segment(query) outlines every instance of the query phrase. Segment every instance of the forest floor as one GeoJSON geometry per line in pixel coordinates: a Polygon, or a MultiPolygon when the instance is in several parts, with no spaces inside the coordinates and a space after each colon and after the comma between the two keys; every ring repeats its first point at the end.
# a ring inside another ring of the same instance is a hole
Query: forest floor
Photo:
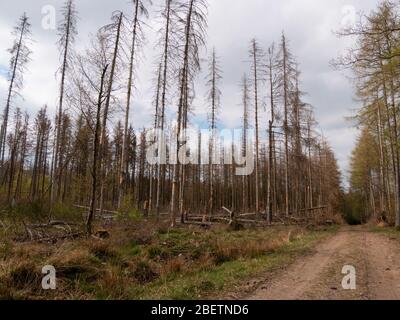
{"type": "Polygon", "coordinates": [[[232,294],[227,298],[234,299],[263,300],[392,300],[400,300],[400,238],[399,233],[390,228],[384,229],[373,229],[367,226],[357,227],[346,227],[341,228],[339,232],[318,244],[308,256],[300,258],[288,267],[253,280],[237,290],[243,294],[232,294]],[[344,265],[353,266],[356,271],[356,290],[345,290],[342,286],[342,281],[345,276],[342,272],[344,265]]]}
{"type": "Polygon", "coordinates": [[[110,239],[86,238],[60,241],[55,243],[20,242],[13,240],[12,235],[0,231],[0,299],[101,299],[148,299],[152,300],[211,299],[218,299],[247,281],[265,273],[280,269],[292,263],[299,257],[310,254],[317,244],[336,233],[337,227],[324,226],[308,228],[298,227],[282,227],[250,228],[238,231],[229,230],[225,225],[214,225],[210,231],[193,226],[180,226],[174,229],[169,229],[167,224],[150,221],[117,221],[109,227],[110,239]],[[43,290],[41,284],[43,276],[42,271],[43,266],[53,266],[56,270],[56,290],[43,290]]]}
{"type": "Polygon", "coordinates": [[[226,226],[216,225],[210,231],[193,226],[181,226],[175,229],[169,229],[168,224],[151,221],[117,221],[108,230],[111,237],[107,239],[84,238],[53,243],[18,242],[9,234],[0,231],[0,299],[143,299],[157,300],[206,299],[226,299],[273,300],[290,299],[337,300],[400,299],[400,233],[390,228],[320,226],[311,228],[289,227],[251,228],[238,231],[229,230],[226,226]],[[57,273],[57,290],[43,290],[41,286],[43,266],[54,266],[57,273]],[[356,268],[357,290],[342,290],[342,269],[346,264],[356,268]]]}

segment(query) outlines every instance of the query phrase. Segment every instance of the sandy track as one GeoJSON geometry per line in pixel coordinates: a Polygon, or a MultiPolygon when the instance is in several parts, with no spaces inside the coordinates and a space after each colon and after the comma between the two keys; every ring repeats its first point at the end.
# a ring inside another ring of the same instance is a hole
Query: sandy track
{"type": "Polygon", "coordinates": [[[386,299],[395,300],[400,300],[400,243],[384,235],[372,233],[364,228],[344,228],[337,234],[317,246],[314,253],[306,257],[301,258],[296,262],[260,284],[257,289],[245,298],[252,300],[304,300],[308,299],[319,300],[367,300],[371,299],[378,300],[386,299]],[[341,283],[344,276],[341,272],[344,265],[350,265],[355,267],[357,274],[357,290],[344,290],[341,283]]]}

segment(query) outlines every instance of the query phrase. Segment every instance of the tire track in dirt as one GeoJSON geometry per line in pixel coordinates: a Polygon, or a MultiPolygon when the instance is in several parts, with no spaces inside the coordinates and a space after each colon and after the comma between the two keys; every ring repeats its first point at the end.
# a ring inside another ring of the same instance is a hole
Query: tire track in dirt
{"type": "Polygon", "coordinates": [[[400,246],[397,240],[392,240],[384,235],[368,233],[366,235],[366,248],[365,248],[369,281],[369,286],[370,298],[376,300],[400,300],[400,246]]]}
{"type": "Polygon", "coordinates": [[[315,253],[309,256],[301,258],[294,263],[265,281],[252,293],[247,296],[247,300],[366,300],[370,299],[379,300],[385,299],[400,300],[400,243],[396,240],[392,240],[387,236],[373,233],[364,228],[356,227],[345,227],[334,236],[318,245],[315,249],[315,253]],[[356,267],[357,277],[357,290],[344,290],[341,285],[343,277],[342,269],[346,264],[356,267]]]}

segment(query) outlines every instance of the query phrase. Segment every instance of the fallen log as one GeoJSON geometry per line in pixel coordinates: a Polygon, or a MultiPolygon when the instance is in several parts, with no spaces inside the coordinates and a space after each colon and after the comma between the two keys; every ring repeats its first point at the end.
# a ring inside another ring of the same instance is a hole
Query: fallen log
{"type": "Polygon", "coordinates": [[[47,242],[45,243],[51,242],[53,243],[58,241],[60,240],[71,239],[75,239],[83,236],[86,234],[82,232],[79,232],[75,233],[69,234],[43,238],[34,240],[34,242],[40,242],[38,243],[47,242]]]}
{"type": "Polygon", "coordinates": [[[226,211],[228,214],[229,212],[229,226],[237,225],[237,218],[234,212],[235,211],[232,211],[226,208],[227,207],[222,207],[222,209],[226,211]]]}
{"type": "Polygon", "coordinates": [[[239,214],[240,217],[246,217],[257,216],[261,216],[265,214],[248,213],[242,213],[244,214],[239,214]]]}
{"type": "Polygon", "coordinates": [[[63,221],[53,221],[46,224],[33,224],[28,226],[31,228],[45,228],[61,226],[65,226],[70,228],[70,226],[75,225],[77,224],[71,223],[67,223],[63,221]]]}
{"type": "Polygon", "coordinates": [[[208,222],[203,222],[189,221],[185,221],[185,225],[192,225],[199,226],[205,228],[210,228],[212,225],[212,223],[208,222]]]}
{"type": "MultiPolygon", "coordinates": [[[[230,220],[229,218],[223,217],[215,216],[213,217],[207,217],[207,219],[206,220],[210,221],[208,222],[217,221],[225,221],[229,222],[230,220]]],[[[187,220],[185,221],[204,221],[204,218],[199,216],[189,216],[187,220]]]]}
{"type": "Polygon", "coordinates": [[[247,224],[256,224],[269,226],[266,222],[266,221],[257,220],[245,219],[237,219],[236,221],[240,223],[247,224]]]}
{"type": "MultiPolygon", "coordinates": [[[[116,215],[120,214],[120,213],[116,211],[104,210],[103,208],[103,212],[106,213],[114,215],[116,215]]],[[[91,210],[90,209],[90,208],[85,206],[75,205],[72,206],[79,209],[91,210]]],[[[98,212],[102,211],[99,209],[94,210],[97,212],[98,212]]]]}

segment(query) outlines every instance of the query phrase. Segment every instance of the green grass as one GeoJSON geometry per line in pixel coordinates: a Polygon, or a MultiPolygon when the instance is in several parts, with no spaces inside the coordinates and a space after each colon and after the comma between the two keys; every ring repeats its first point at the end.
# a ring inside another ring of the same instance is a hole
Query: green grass
{"type": "Polygon", "coordinates": [[[390,227],[383,228],[377,227],[373,227],[370,229],[372,233],[373,232],[386,235],[393,238],[400,240],[400,231],[398,228],[390,227]]]}
{"type": "Polygon", "coordinates": [[[325,231],[311,232],[300,239],[284,245],[273,252],[267,253],[257,258],[248,259],[244,258],[226,262],[209,270],[191,273],[181,274],[174,274],[164,277],[149,285],[145,286],[134,286],[129,289],[129,299],[171,300],[188,300],[217,297],[222,293],[234,289],[240,282],[252,277],[286,266],[292,262],[298,257],[309,253],[316,243],[326,237],[334,233],[337,229],[331,228],[325,231]]]}
{"type": "Polygon", "coordinates": [[[235,232],[222,228],[206,231],[188,226],[172,230],[146,222],[128,227],[124,224],[110,231],[111,238],[104,241],[89,239],[62,242],[56,245],[43,244],[19,245],[5,240],[0,246],[0,285],[2,280],[10,285],[0,290],[0,295],[18,298],[53,299],[133,299],[168,300],[181,299],[185,300],[219,298],[226,292],[231,292],[244,281],[285,266],[301,255],[308,254],[318,242],[337,231],[337,227],[325,228],[315,232],[296,227],[287,228],[283,227],[249,229],[235,232]],[[27,266],[40,276],[40,271],[43,265],[53,264],[57,271],[58,288],[53,292],[43,292],[33,285],[29,283],[20,290],[11,284],[19,280],[20,271],[27,266]]]}

